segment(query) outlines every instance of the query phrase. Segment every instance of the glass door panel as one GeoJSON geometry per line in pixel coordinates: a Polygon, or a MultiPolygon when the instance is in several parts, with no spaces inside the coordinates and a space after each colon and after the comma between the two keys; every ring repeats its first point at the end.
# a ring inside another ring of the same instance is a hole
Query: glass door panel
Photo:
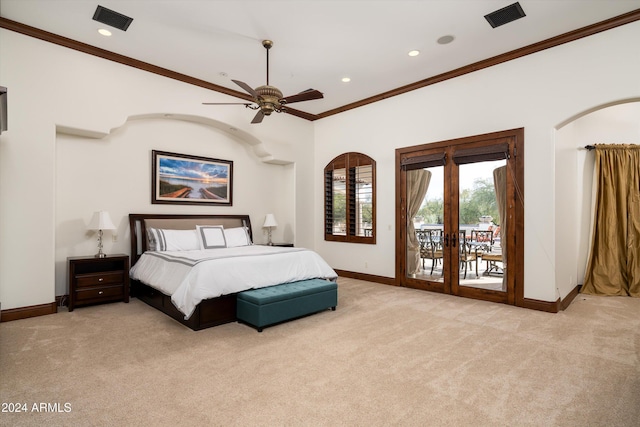
{"type": "Polygon", "coordinates": [[[503,177],[507,160],[494,160],[481,162],[462,164],[458,166],[459,185],[458,198],[458,239],[459,265],[458,282],[459,286],[475,288],[493,291],[506,292],[506,264],[503,255],[506,251],[500,234],[503,222],[504,212],[501,216],[501,207],[504,203],[504,197],[499,195],[506,192],[506,183],[503,177]]]}
{"type": "Polygon", "coordinates": [[[444,222],[445,215],[444,208],[444,166],[433,166],[433,167],[413,169],[406,172],[406,183],[407,241],[406,249],[407,265],[406,272],[408,278],[429,282],[444,283],[445,279],[445,256],[443,248],[444,222]]]}
{"type": "Polygon", "coordinates": [[[396,275],[399,285],[491,301],[515,304],[518,299],[522,300],[524,223],[523,192],[523,129],[512,130],[395,150],[398,171],[396,183],[398,202],[396,213],[396,223],[399,233],[396,240],[396,275]]]}

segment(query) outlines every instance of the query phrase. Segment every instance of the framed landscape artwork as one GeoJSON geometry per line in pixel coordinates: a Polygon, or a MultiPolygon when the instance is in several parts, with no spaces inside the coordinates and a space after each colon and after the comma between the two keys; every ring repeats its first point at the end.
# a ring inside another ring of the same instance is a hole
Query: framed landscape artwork
{"type": "Polygon", "coordinates": [[[152,204],[192,204],[221,205],[232,206],[232,190],[233,162],[224,160],[152,150],[152,204]]]}

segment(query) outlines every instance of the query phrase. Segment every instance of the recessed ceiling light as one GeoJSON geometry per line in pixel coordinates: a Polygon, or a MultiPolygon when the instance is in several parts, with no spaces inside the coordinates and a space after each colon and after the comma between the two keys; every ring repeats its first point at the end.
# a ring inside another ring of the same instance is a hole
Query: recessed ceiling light
{"type": "Polygon", "coordinates": [[[442,44],[442,45],[451,43],[455,38],[454,36],[450,35],[445,35],[436,40],[438,44],[442,44]]]}
{"type": "Polygon", "coordinates": [[[341,80],[342,82],[347,83],[351,81],[351,78],[349,77],[343,77],[341,80]]]}
{"type": "Polygon", "coordinates": [[[111,36],[112,34],[109,30],[102,28],[100,29],[98,29],[99,34],[100,34],[107,37],[111,36]]]}
{"type": "Polygon", "coordinates": [[[408,55],[412,57],[418,56],[420,53],[420,51],[416,50],[412,50],[408,52],[408,55]]]}

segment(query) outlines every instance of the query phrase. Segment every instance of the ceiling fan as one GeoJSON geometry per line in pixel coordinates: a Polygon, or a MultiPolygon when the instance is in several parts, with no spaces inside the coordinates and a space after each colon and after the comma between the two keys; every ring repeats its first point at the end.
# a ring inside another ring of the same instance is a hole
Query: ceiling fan
{"type": "Polygon", "coordinates": [[[258,111],[251,123],[254,124],[262,122],[264,116],[268,116],[275,111],[276,113],[286,112],[285,104],[290,104],[295,102],[299,102],[323,98],[323,94],[317,90],[313,89],[308,89],[297,94],[285,97],[283,97],[282,93],[278,88],[269,85],[269,50],[273,45],[272,40],[263,40],[262,43],[266,50],[267,79],[266,85],[260,86],[254,89],[244,82],[237,80],[231,80],[249,93],[253,98],[253,103],[203,103],[203,105],[245,105],[245,107],[258,111]]]}

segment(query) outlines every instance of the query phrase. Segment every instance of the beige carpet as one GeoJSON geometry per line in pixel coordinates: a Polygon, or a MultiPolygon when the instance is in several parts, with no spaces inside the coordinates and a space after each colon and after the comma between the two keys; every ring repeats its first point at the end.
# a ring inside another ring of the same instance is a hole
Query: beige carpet
{"type": "Polygon", "coordinates": [[[53,315],[0,324],[0,396],[3,403],[27,403],[28,413],[0,413],[0,425],[135,426],[275,426],[340,425],[479,426],[639,426],[640,420],[640,298],[578,296],[566,312],[552,314],[427,292],[339,278],[339,308],[270,328],[261,333],[237,322],[195,333],[137,300],[78,309],[53,315]],[[47,403],[63,412],[32,413],[33,404],[47,403]]]}

